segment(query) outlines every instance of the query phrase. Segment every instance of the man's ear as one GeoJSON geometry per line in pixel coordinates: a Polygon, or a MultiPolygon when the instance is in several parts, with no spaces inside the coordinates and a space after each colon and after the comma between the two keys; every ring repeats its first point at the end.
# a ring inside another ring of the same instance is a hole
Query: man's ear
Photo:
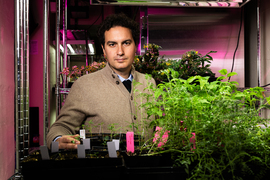
{"type": "Polygon", "coordinates": [[[106,53],[103,45],[101,45],[103,52],[105,60],[106,58],[106,53]]]}

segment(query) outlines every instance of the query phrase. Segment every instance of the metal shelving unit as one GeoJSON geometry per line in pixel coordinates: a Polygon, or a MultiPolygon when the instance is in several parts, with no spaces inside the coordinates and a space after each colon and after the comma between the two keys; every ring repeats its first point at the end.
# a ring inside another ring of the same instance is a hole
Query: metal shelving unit
{"type": "MultiPolygon", "coordinates": [[[[18,64],[15,68],[15,77],[18,77],[15,82],[16,95],[15,104],[15,109],[16,149],[16,174],[20,168],[20,161],[28,154],[29,148],[29,103],[29,81],[29,71],[28,67],[29,63],[28,51],[29,41],[28,32],[29,28],[28,25],[29,17],[27,16],[28,12],[29,4],[28,0],[15,0],[15,6],[15,24],[16,28],[15,37],[15,64],[18,64]]],[[[198,0],[194,1],[180,0],[135,0],[137,1],[129,0],[124,1],[118,0],[90,0],[90,5],[97,6],[115,5],[118,6],[142,6],[179,7],[184,7],[188,8],[190,7],[203,8],[207,7],[212,8],[240,8],[242,7],[252,0],[198,0]]],[[[60,106],[59,96],[62,94],[67,95],[69,91],[69,88],[60,88],[60,72],[61,56],[60,45],[61,43],[59,33],[60,35],[60,22],[61,12],[63,13],[63,45],[64,51],[63,66],[67,66],[67,57],[69,54],[67,48],[67,38],[68,30],[66,25],[67,15],[67,0],[56,0],[56,38],[55,42],[56,48],[56,64],[57,68],[56,75],[56,85],[55,89],[56,99],[56,107],[61,107],[60,106]],[[64,8],[61,10],[61,1],[64,8]]],[[[44,0],[44,47],[43,51],[44,67],[44,89],[43,93],[44,101],[44,112],[43,116],[44,120],[44,144],[46,141],[46,134],[48,126],[49,101],[48,88],[49,81],[48,76],[49,73],[48,66],[48,21],[49,0],[44,0]]],[[[140,23],[142,28],[147,31],[147,11],[145,11],[140,23]]],[[[260,37],[259,9],[258,10],[257,18],[258,22],[257,36],[260,37]]],[[[147,43],[148,33],[140,38],[144,38],[147,43]]],[[[260,45],[258,48],[258,56],[260,55],[260,45]]],[[[270,92],[270,88],[264,88],[269,92],[270,92]]],[[[57,108],[57,116],[60,110],[57,108]]],[[[86,41],[85,48],[88,48],[86,41]]],[[[88,50],[84,51],[87,55],[88,50]]]]}

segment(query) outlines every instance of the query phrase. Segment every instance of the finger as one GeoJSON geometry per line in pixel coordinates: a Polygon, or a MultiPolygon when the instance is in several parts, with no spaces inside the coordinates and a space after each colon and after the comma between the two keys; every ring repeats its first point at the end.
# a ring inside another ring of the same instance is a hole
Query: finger
{"type": "Polygon", "coordinates": [[[62,141],[60,142],[67,143],[73,143],[78,144],[80,141],[74,138],[79,137],[76,135],[72,136],[66,135],[64,136],[62,136],[60,140],[62,141]]]}
{"type": "Polygon", "coordinates": [[[73,137],[77,137],[76,135],[74,136],[64,135],[66,136],[63,136],[57,140],[59,143],[59,149],[76,149],[78,144],[80,144],[80,141],[77,140],[73,137]]]}
{"type": "Polygon", "coordinates": [[[76,143],[74,142],[60,142],[59,145],[59,149],[77,149],[77,145],[81,143],[78,141],[76,143]]]}

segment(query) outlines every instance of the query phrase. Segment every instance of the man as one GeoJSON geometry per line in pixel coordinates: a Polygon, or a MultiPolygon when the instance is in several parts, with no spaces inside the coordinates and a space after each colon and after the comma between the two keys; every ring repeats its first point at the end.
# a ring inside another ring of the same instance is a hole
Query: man
{"type": "MultiPolygon", "coordinates": [[[[142,114],[145,114],[143,109],[138,109],[139,105],[146,100],[138,96],[139,92],[145,92],[150,93],[145,90],[149,82],[143,74],[136,72],[132,65],[135,55],[140,33],[138,24],[122,14],[114,14],[106,18],[99,28],[98,35],[100,39],[104,55],[107,61],[106,67],[100,71],[83,76],[74,83],[71,89],[56,121],[50,129],[47,135],[47,144],[50,149],[51,141],[59,141],[59,149],[76,149],[80,142],[74,138],[80,135],[74,135],[80,128],[82,124],[89,125],[91,121],[92,132],[100,132],[101,128],[97,125],[103,123],[102,133],[109,133],[108,127],[112,124],[118,125],[117,129],[122,128],[118,131],[124,133],[128,130],[136,131],[141,124],[142,114]],[[127,80],[139,82],[139,85],[135,87],[131,83],[131,90],[126,88],[124,84],[127,80]],[[136,92],[132,91],[136,88],[136,92]]],[[[139,129],[143,132],[146,133],[146,129],[139,129]]],[[[156,84],[152,78],[150,82],[156,84]]]]}

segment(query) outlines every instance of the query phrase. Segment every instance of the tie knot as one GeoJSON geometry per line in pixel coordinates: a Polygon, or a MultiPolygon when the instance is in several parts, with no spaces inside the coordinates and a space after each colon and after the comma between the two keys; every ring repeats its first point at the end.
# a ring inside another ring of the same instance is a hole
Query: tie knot
{"type": "Polygon", "coordinates": [[[126,88],[130,93],[131,91],[131,81],[129,80],[124,80],[123,83],[126,88]]]}

